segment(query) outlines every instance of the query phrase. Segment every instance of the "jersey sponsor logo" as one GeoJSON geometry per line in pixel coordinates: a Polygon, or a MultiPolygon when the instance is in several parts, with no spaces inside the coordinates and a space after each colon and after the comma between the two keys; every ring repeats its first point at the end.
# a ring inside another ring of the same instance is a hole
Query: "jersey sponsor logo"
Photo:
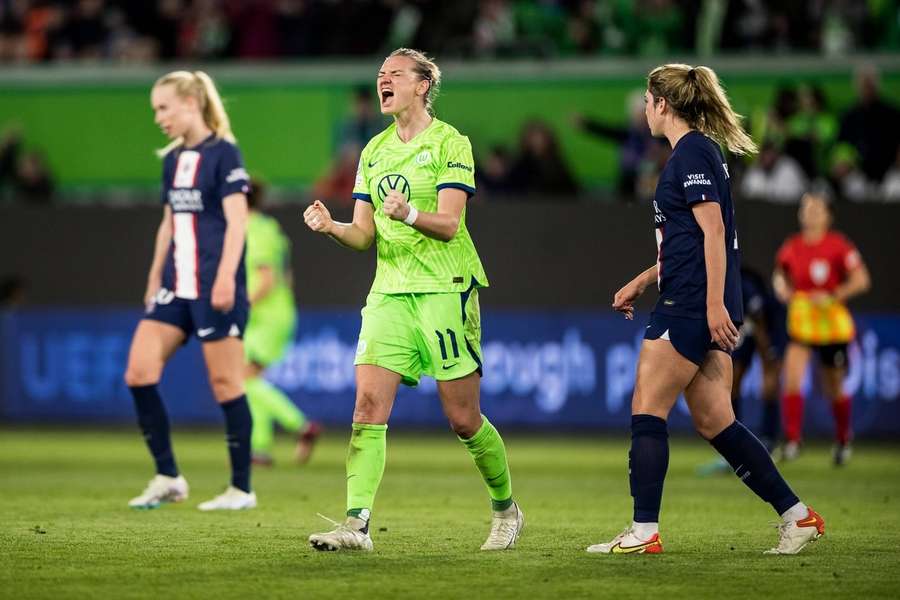
{"type": "Polygon", "coordinates": [[[236,337],[240,336],[240,328],[236,325],[238,324],[232,324],[227,334],[231,337],[236,337]]]}
{"type": "Polygon", "coordinates": [[[470,173],[473,172],[473,167],[464,164],[459,162],[448,161],[447,168],[456,169],[461,169],[466,171],[470,173]]]}
{"type": "Polygon", "coordinates": [[[380,180],[377,188],[379,199],[383,201],[391,189],[401,193],[407,200],[410,196],[410,186],[408,181],[403,175],[397,174],[390,174],[385,176],[380,180]]]}
{"type": "Polygon", "coordinates": [[[706,174],[700,173],[694,174],[688,174],[686,179],[683,183],[684,188],[697,185],[702,185],[711,186],[712,184],[711,180],[707,178],[706,174]]]}
{"type": "Polygon", "coordinates": [[[208,327],[210,328],[206,328],[198,329],[197,332],[198,336],[201,337],[207,337],[213,333],[215,332],[215,327],[208,327]]]}
{"type": "Polygon", "coordinates": [[[203,208],[202,191],[197,189],[172,189],[168,191],[168,200],[174,212],[202,212],[203,208]]]}
{"type": "Polygon", "coordinates": [[[249,176],[245,168],[239,167],[232,170],[231,171],[226,178],[226,183],[233,183],[237,181],[249,181],[249,176]]]}
{"type": "Polygon", "coordinates": [[[355,182],[355,186],[361,186],[364,182],[364,178],[362,170],[363,166],[362,159],[360,159],[357,170],[356,175],[355,182]]]}
{"type": "Polygon", "coordinates": [[[199,152],[190,150],[185,150],[179,154],[172,186],[178,188],[190,188],[195,186],[199,165],[201,161],[201,156],[199,152]]]}
{"type": "Polygon", "coordinates": [[[362,339],[359,339],[357,345],[356,353],[357,355],[361,355],[365,353],[367,348],[367,344],[366,340],[362,339]]]}
{"type": "Polygon", "coordinates": [[[421,166],[427,164],[432,161],[432,156],[429,150],[424,150],[417,155],[415,160],[416,164],[421,166]]]}
{"type": "Polygon", "coordinates": [[[725,176],[726,179],[730,179],[730,176],[727,163],[722,163],[722,165],[725,176]]]}
{"type": "Polygon", "coordinates": [[[827,260],[821,259],[815,259],[810,262],[809,269],[810,277],[814,284],[821,286],[827,281],[830,273],[830,266],[827,260]]]}

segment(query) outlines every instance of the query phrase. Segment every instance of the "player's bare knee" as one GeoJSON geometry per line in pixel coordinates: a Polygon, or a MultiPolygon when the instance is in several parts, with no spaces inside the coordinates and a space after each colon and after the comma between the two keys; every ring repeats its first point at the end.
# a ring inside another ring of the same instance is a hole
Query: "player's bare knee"
{"type": "MultiPolygon", "coordinates": [[[[708,414],[691,415],[695,429],[704,439],[709,440],[713,438],[726,428],[730,423],[724,415],[707,413],[708,414]]],[[[733,418],[729,420],[733,421],[733,418]]]]}
{"type": "Polygon", "coordinates": [[[159,374],[156,369],[148,368],[142,365],[129,365],[124,375],[124,380],[127,386],[132,387],[137,387],[157,384],[159,380],[159,374]]]}
{"type": "Polygon", "coordinates": [[[243,388],[241,380],[237,377],[229,375],[212,375],[210,378],[210,386],[217,402],[222,403],[232,400],[243,394],[243,388]]]}
{"type": "Polygon", "coordinates": [[[381,414],[383,410],[382,404],[374,393],[368,390],[358,390],[353,417],[353,421],[357,423],[362,423],[377,424],[383,422],[381,414]]]}
{"type": "Polygon", "coordinates": [[[447,415],[450,426],[456,435],[464,439],[468,439],[474,436],[478,431],[482,424],[482,419],[480,414],[477,415],[477,418],[469,414],[449,414],[447,415]]]}

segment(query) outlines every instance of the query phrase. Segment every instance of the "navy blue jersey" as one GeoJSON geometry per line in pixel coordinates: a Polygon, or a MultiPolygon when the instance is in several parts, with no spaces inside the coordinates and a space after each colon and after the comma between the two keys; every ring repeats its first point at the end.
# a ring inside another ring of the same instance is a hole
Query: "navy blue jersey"
{"type": "Polygon", "coordinates": [[[717,144],[698,131],[690,131],[678,141],[659,179],[653,203],[658,251],[658,284],[660,295],[655,310],[663,314],[693,318],[706,318],[707,283],[703,233],[692,212],[692,207],[699,202],[715,202],[720,206],[725,229],[726,261],[724,304],[732,320],[737,324],[743,320],[742,297],[740,279],[740,260],[727,165],[717,144]]]}
{"type": "MultiPolygon", "coordinates": [[[[174,292],[176,297],[186,299],[209,298],[222,255],[226,222],[222,201],[230,194],[249,192],[249,181],[239,150],[234,144],[211,135],[197,146],[190,148],[178,147],[166,155],[163,164],[162,189],[162,203],[170,205],[173,215],[173,237],[163,273],[162,287],[174,292]]],[[[236,273],[236,299],[247,297],[243,254],[236,273]]]]}

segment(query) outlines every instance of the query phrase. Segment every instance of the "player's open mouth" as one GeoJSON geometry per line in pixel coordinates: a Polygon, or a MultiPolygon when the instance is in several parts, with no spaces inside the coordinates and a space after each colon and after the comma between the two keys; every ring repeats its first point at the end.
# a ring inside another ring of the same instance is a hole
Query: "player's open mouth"
{"type": "Polygon", "coordinates": [[[386,104],[388,100],[394,96],[394,94],[392,90],[387,88],[385,88],[381,90],[381,94],[382,104],[386,104]]]}

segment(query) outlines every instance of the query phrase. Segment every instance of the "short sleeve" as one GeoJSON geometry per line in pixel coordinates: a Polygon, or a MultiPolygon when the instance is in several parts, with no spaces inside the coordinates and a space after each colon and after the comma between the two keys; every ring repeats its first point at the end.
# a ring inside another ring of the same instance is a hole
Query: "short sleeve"
{"type": "Polygon", "coordinates": [[[452,138],[447,142],[443,150],[437,173],[436,186],[437,191],[447,188],[454,188],[464,190],[470,199],[475,193],[474,162],[471,145],[468,138],[460,135],[452,138]]]}
{"type": "Polygon", "coordinates": [[[243,164],[242,158],[239,149],[235,146],[231,144],[224,144],[224,150],[219,167],[219,198],[223,199],[228,196],[235,193],[243,193],[245,194],[249,192],[249,176],[243,164]]]}
{"type": "Polygon", "coordinates": [[[842,239],[841,255],[844,269],[849,273],[861,265],[862,262],[861,257],[857,249],[853,243],[846,239],[842,239]]]}
{"type": "Polygon", "coordinates": [[[679,157],[677,173],[678,179],[683,187],[686,204],[690,206],[697,203],[706,201],[721,202],[722,196],[721,191],[717,187],[715,174],[717,169],[721,169],[722,165],[713,160],[709,153],[705,152],[703,148],[695,146],[691,152],[686,152],[679,157]]]}
{"type": "Polygon", "coordinates": [[[787,239],[780,247],[776,255],[776,266],[787,272],[789,270],[791,259],[791,251],[792,245],[790,239],[787,239]]]}
{"type": "Polygon", "coordinates": [[[359,161],[354,185],[352,195],[353,199],[372,203],[372,198],[369,189],[366,162],[368,158],[367,152],[364,150],[361,155],[359,161]]]}

